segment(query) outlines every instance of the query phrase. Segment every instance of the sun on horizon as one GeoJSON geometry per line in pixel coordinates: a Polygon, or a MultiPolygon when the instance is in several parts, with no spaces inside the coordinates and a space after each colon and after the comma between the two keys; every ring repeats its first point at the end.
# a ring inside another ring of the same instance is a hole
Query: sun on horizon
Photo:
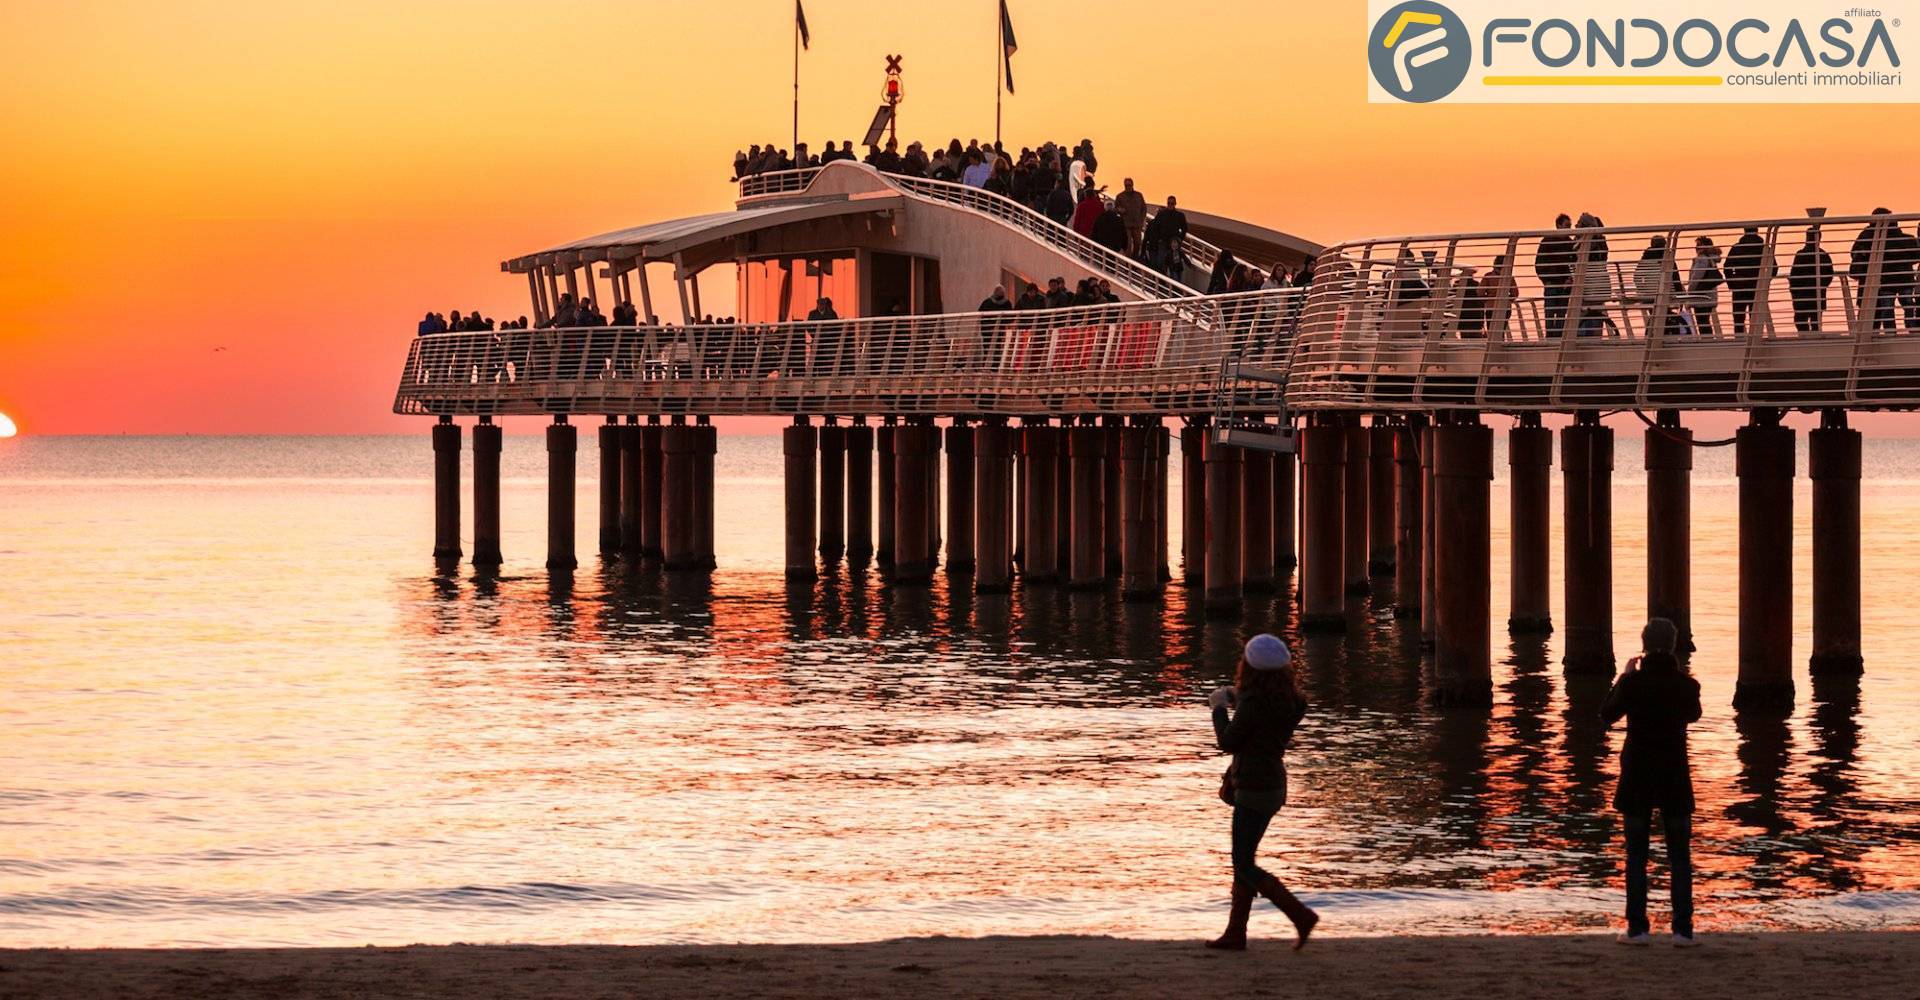
{"type": "Polygon", "coordinates": [[[16,437],[18,431],[17,425],[6,413],[0,413],[0,439],[16,437]]]}

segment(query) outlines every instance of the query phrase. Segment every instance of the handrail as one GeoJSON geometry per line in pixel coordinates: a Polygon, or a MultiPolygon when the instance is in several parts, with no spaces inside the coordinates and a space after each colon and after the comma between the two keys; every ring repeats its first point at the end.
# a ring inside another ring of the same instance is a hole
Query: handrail
{"type": "Polygon", "coordinates": [[[991,414],[1205,412],[1211,408],[1220,358],[1238,354],[1274,359],[1284,355],[1285,321],[1304,297],[1297,289],[1053,309],[757,324],[570,328],[429,334],[413,340],[396,394],[395,412],[443,414],[631,413],[968,413],[991,414]]]}
{"type": "Polygon", "coordinates": [[[1289,374],[1293,405],[1300,408],[1529,410],[1630,407],[1649,408],[1904,406],[1920,404],[1920,242],[1913,230],[1920,214],[1906,214],[1406,237],[1344,243],[1320,254],[1289,374]],[[1713,243],[1717,256],[1697,248],[1701,238],[1713,243]]]}

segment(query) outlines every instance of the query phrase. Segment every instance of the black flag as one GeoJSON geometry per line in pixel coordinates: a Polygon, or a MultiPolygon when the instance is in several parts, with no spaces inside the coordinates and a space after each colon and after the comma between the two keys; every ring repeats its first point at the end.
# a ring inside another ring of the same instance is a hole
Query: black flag
{"type": "Polygon", "coordinates": [[[1015,93],[1014,82],[1011,72],[1011,58],[1017,51],[1017,45],[1007,6],[1006,0],[1000,0],[1000,33],[1004,52],[1006,89],[1008,93],[1015,93]]]}
{"type": "Polygon", "coordinates": [[[810,50],[810,34],[805,15],[802,0],[796,0],[796,25],[803,48],[810,50]]]}

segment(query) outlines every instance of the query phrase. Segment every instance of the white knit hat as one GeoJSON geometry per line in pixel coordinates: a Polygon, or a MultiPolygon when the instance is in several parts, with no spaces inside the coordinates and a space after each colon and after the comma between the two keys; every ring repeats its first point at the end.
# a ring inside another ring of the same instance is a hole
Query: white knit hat
{"type": "Polygon", "coordinates": [[[1255,636],[1246,643],[1243,655],[1248,665],[1257,670],[1273,670],[1285,667],[1291,662],[1290,650],[1284,642],[1274,635],[1263,633],[1255,636]]]}

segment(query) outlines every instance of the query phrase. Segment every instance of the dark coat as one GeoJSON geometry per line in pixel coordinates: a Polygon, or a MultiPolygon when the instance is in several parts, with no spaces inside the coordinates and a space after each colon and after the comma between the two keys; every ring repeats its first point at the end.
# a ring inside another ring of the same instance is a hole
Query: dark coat
{"type": "Polygon", "coordinates": [[[1063,186],[1056,186],[1047,196],[1045,203],[1047,216],[1055,222],[1066,225],[1072,221],[1075,211],[1075,204],[1070,192],[1063,186]]]}
{"type": "Polygon", "coordinates": [[[1120,253],[1125,253],[1128,245],[1128,235],[1126,225],[1121,216],[1117,211],[1110,208],[1094,219],[1092,237],[1096,243],[1120,253]]]}
{"type": "Polygon", "coordinates": [[[1643,815],[1657,808],[1665,815],[1691,814],[1695,808],[1687,743],[1687,726],[1701,717],[1700,684],[1681,669],[1670,654],[1647,654],[1640,669],[1621,676],[1602,705],[1602,717],[1609,726],[1624,717],[1628,726],[1621,754],[1621,775],[1613,799],[1614,808],[1627,815],[1643,815]]]}
{"type": "Polygon", "coordinates": [[[1742,292],[1754,289],[1760,280],[1766,254],[1765,242],[1758,234],[1748,233],[1740,237],[1726,255],[1724,263],[1724,270],[1728,286],[1742,292]]]}
{"type": "Polygon", "coordinates": [[[1536,258],[1535,270],[1540,280],[1548,284],[1563,283],[1571,281],[1576,252],[1574,235],[1568,230],[1560,230],[1543,238],[1540,242],[1536,258]]]}
{"type": "Polygon", "coordinates": [[[1284,757],[1296,729],[1309,708],[1304,700],[1296,702],[1269,694],[1254,694],[1242,699],[1230,717],[1225,708],[1214,709],[1212,718],[1219,750],[1233,755],[1235,785],[1238,790],[1253,793],[1277,793],[1277,804],[1284,806],[1287,794],[1287,776],[1284,757]]]}
{"type": "Polygon", "coordinates": [[[1809,293],[1818,288],[1823,289],[1831,284],[1835,277],[1831,255],[1817,245],[1808,245],[1801,248],[1794,256],[1789,274],[1789,285],[1791,290],[1797,293],[1809,293]]]}

